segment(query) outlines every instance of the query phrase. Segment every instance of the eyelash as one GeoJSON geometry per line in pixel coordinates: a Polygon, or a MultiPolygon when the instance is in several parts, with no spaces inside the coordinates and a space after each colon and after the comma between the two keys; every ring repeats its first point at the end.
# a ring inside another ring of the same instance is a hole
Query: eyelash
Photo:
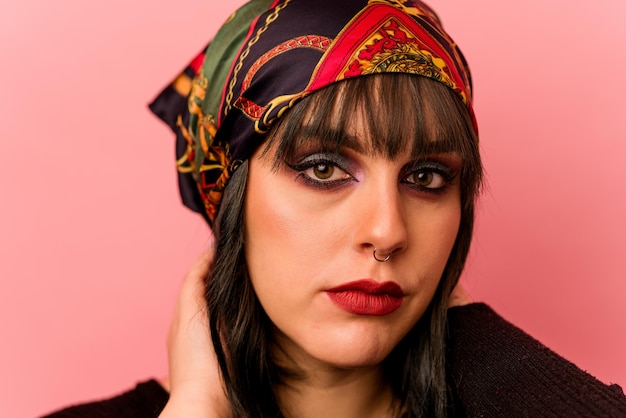
{"type": "Polygon", "coordinates": [[[333,189],[341,186],[349,182],[354,181],[354,177],[349,173],[348,164],[343,157],[335,154],[315,154],[304,158],[301,162],[294,164],[286,163],[291,169],[298,172],[297,178],[305,184],[320,189],[333,189]],[[323,165],[330,167],[337,168],[345,173],[347,177],[335,180],[325,181],[313,178],[304,172],[308,170],[323,165]]]}
{"type": "MultiPolygon", "coordinates": [[[[287,166],[298,173],[297,178],[305,184],[320,189],[334,189],[355,180],[347,168],[348,164],[344,158],[335,154],[314,154],[305,158],[300,162],[295,164],[287,163],[287,166]],[[347,177],[335,180],[325,181],[316,179],[305,173],[308,170],[322,165],[337,168],[345,173],[347,177]]],[[[455,174],[450,167],[436,160],[427,159],[416,161],[408,165],[403,171],[400,183],[405,184],[409,187],[419,192],[433,194],[441,194],[445,192],[457,175],[455,174]],[[408,180],[410,176],[420,173],[432,173],[441,177],[444,184],[439,187],[424,187],[408,180]]]]}
{"type": "Polygon", "coordinates": [[[444,193],[456,177],[456,175],[449,166],[438,161],[428,159],[414,162],[408,167],[402,177],[401,183],[406,185],[420,192],[435,194],[440,194],[444,193]],[[441,177],[443,181],[443,185],[438,187],[429,187],[421,186],[413,182],[408,181],[409,177],[420,173],[432,173],[441,177]]]}

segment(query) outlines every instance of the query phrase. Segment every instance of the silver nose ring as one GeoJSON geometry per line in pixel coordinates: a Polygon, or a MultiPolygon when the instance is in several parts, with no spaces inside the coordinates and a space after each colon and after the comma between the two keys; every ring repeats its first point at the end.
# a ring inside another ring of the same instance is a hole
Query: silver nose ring
{"type": "Polygon", "coordinates": [[[373,253],[373,257],[376,261],[380,262],[384,262],[388,261],[391,257],[391,256],[393,254],[389,253],[383,258],[381,258],[377,257],[377,250],[378,249],[374,248],[373,253]]]}

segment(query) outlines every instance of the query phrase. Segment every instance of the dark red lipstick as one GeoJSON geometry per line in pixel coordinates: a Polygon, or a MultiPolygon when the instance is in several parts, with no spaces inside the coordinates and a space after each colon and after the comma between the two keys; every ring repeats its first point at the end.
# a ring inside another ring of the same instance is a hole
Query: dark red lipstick
{"type": "Polygon", "coordinates": [[[368,279],[364,279],[343,284],[326,291],[332,301],[342,309],[353,314],[379,316],[386,315],[398,309],[402,303],[404,294],[401,287],[394,282],[389,281],[381,283],[368,279]]]}

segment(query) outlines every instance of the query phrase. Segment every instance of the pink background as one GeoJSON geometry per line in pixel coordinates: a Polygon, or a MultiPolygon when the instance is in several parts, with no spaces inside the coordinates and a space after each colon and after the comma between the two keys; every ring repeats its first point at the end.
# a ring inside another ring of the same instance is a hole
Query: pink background
{"type": "MultiPolygon", "coordinates": [[[[147,111],[146,104],[199,49],[241,0],[218,6],[216,0],[139,0],[33,1],[1,3],[0,10],[0,73],[3,83],[0,116],[0,296],[0,416],[23,417],[34,416],[71,403],[112,395],[142,379],[166,374],[165,335],[183,272],[210,239],[201,219],[182,208],[177,194],[171,134],[147,111]]],[[[602,380],[626,385],[626,227],[625,148],[626,1],[598,0],[591,5],[564,0],[532,0],[514,3],[492,0],[430,0],[472,64],[482,147],[489,183],[481,201],[476,237],[464,281],[475,299],[488,301],[496,310],[552,348],[602,380]]]]}

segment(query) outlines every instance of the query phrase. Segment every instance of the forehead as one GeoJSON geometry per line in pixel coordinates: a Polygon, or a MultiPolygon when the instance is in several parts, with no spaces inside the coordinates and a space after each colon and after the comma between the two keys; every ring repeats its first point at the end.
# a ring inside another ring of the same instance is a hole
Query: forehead
{"type": "Polygon", "coordinates": [[[412,155],[457,152],[462,156],[462,149],[471,139],[471,120],[461,112],[467,110],[454,93],[440,83],[420,76],[382,74],[347,80],[327,87],[310,95],[293,107],[275,129],[273,135],[280,143],[279,147],[287,157],[303,147],[334,149],[348,147],[366,153],[377,154],[392,159],[409,149],[412,155]]]}
{"type": "Polygon", "coordinates": [[[324,117],[315,117],[313,112],[308,112],[303,120],[299,135],[302,141],[313,143],[329,148],[341,146],[350,148],[362,153],[385,154],[390,157],[411,147],[413,153],[427,154],[453,152],[457,150],[459,141],[446,140],[447,135],[440,135],[449,129],[444,125],[447,119],[435,117],[432,104],[422,98],[419,102],[419,107],[415,107],[417,99],[406,97],[397,97],[393,100],[386,100],[380,92],[380,85],[373,84],[367,91],[367,97],[355,97],[346,89],[339,89],[331,103],[324,103],[324,117]]]}
{"type": "Polygon", "coordinates": [[[438,140],[436,135],[428,135],[421,140],[415,137],[412,130],[406,130],[405,135],[395,138],[387,138],[383,135],[374,136],[367,123],[362,120],[361,114],[356,113],[347,126],[323,127],[311,125],[304,125],[300,132],[298,145],[304,147],[321,148],[325,149],[348,148],[360,153],[369,154],[385,154],[384,150],[394,143],[400,151],[404,151],[409,147],[417,149],[413,153],[426,154],[452,153],[458,150],[457,144],[442,140],[438,140]]]}

